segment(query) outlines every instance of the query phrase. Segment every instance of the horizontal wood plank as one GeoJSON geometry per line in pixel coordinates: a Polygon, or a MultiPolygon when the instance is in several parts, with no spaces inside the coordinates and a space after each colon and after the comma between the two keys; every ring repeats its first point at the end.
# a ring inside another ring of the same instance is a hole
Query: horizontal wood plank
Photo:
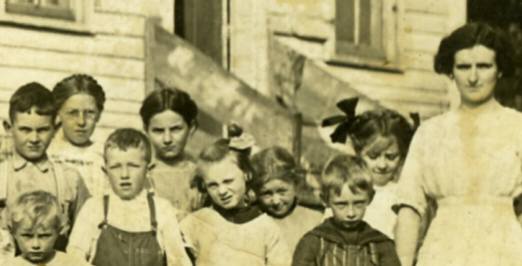
{"type": "Polygon", "coordinates": [[[56,71],[71,72],[86,72],[95,75],[101,75],[134,79],[144,79],[144,62],[139,60],[114,58],[110,57],[82,55],[63,53],[51,51],[44,51],[25,48],[21,48],[4,46],[0,46],[0,65],[3,66],[23,68],[27,68],[56,71]]]}
{"type": "Polygon", "coordinates": [[[403,38],[400,42],[406,51],[425,52],[433,54],[436,53],[440,42],[444,35],[439,34],[435,34],[415,32],[410,32],[412,33],[407,33],[403,34],[403,38]]]}
{"type": "Polygon", "coordinates": [[[92,18],[91,27],[95,33],[99,33],[132,36],[143,37],[145,30],[145,23],[146,17],[138,16],[124,16],[119,14],[105,13],[94,13],[92,18]]]}
{"type": "Polygon", "coordinates": [[[344,81],[348,84],[369,84],[383,86],[390,86],[415,89],[421,87],[427,90],[433,90],[438,91],[445,90],[446,86],[446,80],[441,76],[436,74],[432,71],[428,71],[408,70],[402,74],[380,72],[378,71],[370,71],[363,69],[341,67],[322,64],[318,63],[319,67],[323,68],[332,75],[344,81]]]}
{"type": "MultiPolygon", "coordinates": [[[[41,83],[51,89],[59,81],[69,75],[73,74],[73,72],[60,71],[51,71],[34,69],[0,66],[0,91],[8,91],[10,95],[16,89],[22,85],[32,81],[36,81],[41,83]]],[[[107,98],[118,100],[141,101],[144,99],[145,95],[144,80],[131,80],[97,75],[93,75],[104,89],[107,98]]]]}
{"type": "Polygon", "coordinates": [[[405,11],[416,11],[426,13],[441,14],[443,15],[448,14],[449,8],[453,8],[448,1],[440,0],[403,0],[404,6],[405,11]]]}
{"type": "Polygon", "coordinates": [[[428,14],[415,11],[409,11],[404,13],[403,20],[402,19],[404,31],[407,33],[413,33],[417,32],[422,33],[433,33],[437,34],[442,35],[446,34],[447,30],[447,24],[446,26],[447,17],[443,15],[439,14],[428,14]]]}
{"type": "Polygon", "coordinates": [[[101,55],[113,57],[118,57],[140,59],[144,59],[144,47],[143,38],[108,35],[84,36],[57,34],[56,33],[11,27],[2,27],[2,38],[0,38],[0,45],[14,47],[30,48],[40,50],[45,50],[57,52],[61,52],[92,55],[101,55]],[[36,43],[34,40],[38,40],[36,43]]]}

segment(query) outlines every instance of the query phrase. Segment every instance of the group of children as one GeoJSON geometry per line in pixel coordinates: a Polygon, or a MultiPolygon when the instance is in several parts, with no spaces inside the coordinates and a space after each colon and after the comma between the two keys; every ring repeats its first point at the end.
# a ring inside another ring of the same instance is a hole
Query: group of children
{"type": "MultiPolygon", "coordinates": [[[[197,158],[192,158],[184,152],[185,146],[197,127],[198,106],[185,91],[161,85],[144,100],[140,112],[143,122],[143,130],[124,128],[114,130],[102,145],[91,138],[103,110],[105,96],[102,87],[89,75],[73,75],[58,83],[51,92],[39,83],[27,83],[14,93],[9,102],[9,122],[5,124],[12,137],[13,153],[0,162],[0,190],[2,231],[0,265],[95,265],[99,266],[222,265],[272,265],[276,266],[339,265],[399,265],[393,242],[393,189],[414,130],[404,118],[391,110],[369,111],[357,116],[346,114],[332,136],[332,141],[351,142],[357,153],[353,155],[336,155],[327,162],[319,179],[321,184],[321,199],[326,208],[325,214],[299,205],[306,174],[287,150],[278,146],[268,147],[252,155],[252,139],[237,126],[228,127],[226,136],[203,149],[197,158]]],[[[342,110],[346,112],[346,105],[356,108],[352,101],[339,103],[342,110]]]]}

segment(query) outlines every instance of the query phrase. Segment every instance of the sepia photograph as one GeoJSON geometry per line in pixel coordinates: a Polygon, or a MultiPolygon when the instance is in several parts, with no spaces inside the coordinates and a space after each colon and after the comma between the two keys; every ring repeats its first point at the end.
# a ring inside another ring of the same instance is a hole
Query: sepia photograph
{"type": "Polygon", "coordinates": [[[522,0],[0,0],[0,237],[0,266],[450,266],[520,266],[522,257],[522,0]]]}

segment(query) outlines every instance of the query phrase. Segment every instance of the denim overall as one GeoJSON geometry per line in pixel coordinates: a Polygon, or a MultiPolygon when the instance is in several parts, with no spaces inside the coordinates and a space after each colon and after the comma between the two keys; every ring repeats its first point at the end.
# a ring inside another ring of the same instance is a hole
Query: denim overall
{"type": "Polygon", "coordinates": [[[166,258],[156,238],[157,224],[155,207],[152,193],[148,193],[147,196],[148,205],[150,213],[152,230],[147,232],[130,232],[124,231],[110,225],[107,219],[109,200],[109,195],[104,195],[103,202],[104,220],[100,225],[101,233],[98,239],[95,256],[92,263],[97,266],[166,266],[166,258]]]}

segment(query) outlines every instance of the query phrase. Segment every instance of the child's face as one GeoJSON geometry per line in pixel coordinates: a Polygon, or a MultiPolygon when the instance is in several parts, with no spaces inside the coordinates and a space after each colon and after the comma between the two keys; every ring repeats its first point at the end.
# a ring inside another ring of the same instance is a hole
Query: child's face
{"type": "Polygon", "coordinates": [[[334,219],[345,228],[352,228],[358,225],[362,219],[369,203],[369,198],[368,193],[363,192],[353,193],[345,183],[342,188],[340,194],[335,193],[332,189],[329,194],[329,200],[328,205],[332,210],[334,215],[334,219]]]}
{"type": "Polygon", "coordinates": [[[11,131],[13,138],[14,146],[17,153],[24,158],[30,161],[35,161],[44,157],[45,152],[51,141],[55,131],[54,122],[51,116],[37,114],[34,108],[29,112],[23,113],[17,112],[14,117],[12,123],[11,131]]]}
{"type": "Polygon", "coordinates": [[[241,171],[231,157],[227,157],[219,162],[210,163],[203,167],[205,188],[214,203],[224,209],[232,209],[238,207],[243,201],[245,196],[246,190],[245,174],[241,171]]]}
{"type": "Polygon", "coordinates": [[[183,153],[186,144],[191,132],[191,128],[179,114],[170,110],[166,110],[153,116],[150,120],[149,125],[147,129],[147,133],[155,151],[156,157],[161,160],[171,160],[176,158],[183,153]]]}
{"type": "Polygon", "coordinates": [[[14,237],[20,249],[22,255],[24,259],[34,264],[44,263],[51,259],[54,254],[54,245],[58,235],[58,230],[50,226],[38,226],[37,228],[33,228],[26,222],[19,225],[14,234],[14,237]]]}
{"type": "Polygon", "coordinates": [[[147,162],[145,160],[145,151],[140,148],[129,148],[125,151],[118,148],[111,148],[106,151],[106,160],[104,169],[109,179],[113,191],[121,198],[125,200],[129,200],[134,198],[142,191],[148,168],[147,162]]]}
{"type": "Polygon", "coordinates": [[[268,213],[273,216],[280,217],[287,215],[293,206],[296,200],[296,196],[295,187],[293,183],[287,182],[280,179],[274,179],[265,183],[260,190],[260,201],[268,213]]]}
{"type": "Polygon", "coordinates": [[[65,138],[74,145],[82,145],[88,143],[97,123],[99,116],[99,111],[96,105],[95,97],[82,93],[71,96],[67,99],[59,110],[58,115],[60,119],[65,138]]]}
{"type": "Polygon", "coordinates": [[[371,143],[362,149],[361,153],[361,157],[367,165],[371,173],[373,184],[381,186],[385,185],[393,179],[401,164],[401,157],[399,147],[395,137],[387,137],[379,136],[371,143]]]}

